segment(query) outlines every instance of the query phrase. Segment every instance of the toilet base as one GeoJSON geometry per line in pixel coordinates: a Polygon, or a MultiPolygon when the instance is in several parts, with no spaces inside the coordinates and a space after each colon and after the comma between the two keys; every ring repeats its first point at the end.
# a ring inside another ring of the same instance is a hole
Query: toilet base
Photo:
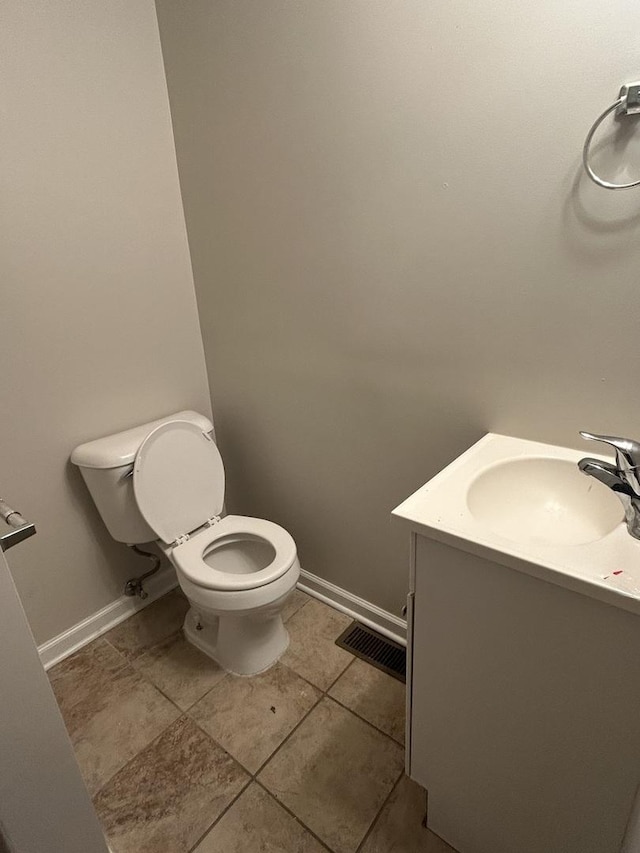
{"type": "Polygon", "coordinates": [[[183,630],[186,639],[229,673],[242,676],[252,676],[269,669],[285,652],[289,644],[289,635],[284,625],[281,614],[257,613],[238,615],[225,613],[215,617],[204,618],[192,606],[186,615],[183,630]]]}

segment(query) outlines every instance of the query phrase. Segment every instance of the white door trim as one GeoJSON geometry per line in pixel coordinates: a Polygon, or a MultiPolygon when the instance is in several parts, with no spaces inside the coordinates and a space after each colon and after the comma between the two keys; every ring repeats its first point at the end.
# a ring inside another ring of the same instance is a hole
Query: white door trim
{"type": "Polygon", "coordinates": [[[0,667],[0,849],[11,851],[46,851],[50,853],[106,853],[107,846],[90,798],[81,776],[67,732],[49,682],[40,662],[35,643],[4,556],[0,551],[0,616],[4,630],[0,667]]]}

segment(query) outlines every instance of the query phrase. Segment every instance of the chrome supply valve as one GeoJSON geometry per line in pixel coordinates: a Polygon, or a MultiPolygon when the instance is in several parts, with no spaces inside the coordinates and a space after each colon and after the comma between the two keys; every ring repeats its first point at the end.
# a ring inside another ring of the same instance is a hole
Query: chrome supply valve
{"type": "Polygon", "coordinates": [[[148,594],[144,588],[143,583],[146,579],[157,573],[161,566],[161,561],[159,557],[151,552],[145,551],[136,545],[128,546],[137,554],[146,558],[152,562],[153,566],[150,570],[139,576],[127,580],[124,587],[124,595],[131,597],[137,596],[143,600],[147,598],[148,594]]]}

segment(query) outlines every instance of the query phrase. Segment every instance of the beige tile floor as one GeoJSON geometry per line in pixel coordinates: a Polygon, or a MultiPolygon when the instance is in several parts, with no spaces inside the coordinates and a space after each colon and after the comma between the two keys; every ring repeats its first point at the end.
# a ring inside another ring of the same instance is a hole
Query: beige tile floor
{"type": "Polygon", "coordinates": [[[51,670],[49,675],[80,764],[113,853],[413,853],[456,853],[423,826],[425,792],[403,775],[404,685],[339,649],[333,641],[350,622],[348,617],[296,590],[284,612],[292,643],[280,662],[265,673],[250,679],[231,676],[185,641],[180,631],[187,605],[180,591],[171,592],[51,670]]]}

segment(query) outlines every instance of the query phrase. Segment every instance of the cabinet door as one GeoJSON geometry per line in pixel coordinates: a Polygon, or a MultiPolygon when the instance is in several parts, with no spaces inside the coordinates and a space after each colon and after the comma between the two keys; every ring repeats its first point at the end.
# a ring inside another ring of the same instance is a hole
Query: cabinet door
{"type": "Polygon", "coordinates": [[[461,853],[619,853],[640,778],[640,618],[631,613],[432,540],[418,537],[413,630],[411,752],[411,775],[429,794],[428,826],[461,853]]]}

